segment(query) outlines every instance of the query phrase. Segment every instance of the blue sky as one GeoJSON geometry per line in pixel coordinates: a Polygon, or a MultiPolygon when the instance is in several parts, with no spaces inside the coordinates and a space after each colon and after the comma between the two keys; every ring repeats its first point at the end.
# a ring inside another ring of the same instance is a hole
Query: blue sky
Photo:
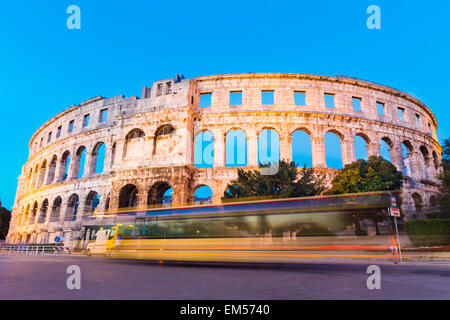
{"type": "Polygon", "coordinates": [[[438,118],[438,139],[450,137],[448,94],[450,86],[448,57],[450,48],[448,15],[450,4],[446,1],[361,1],[182,1],[63,1],[2,1],[0,5],[0,105],[2,111],[0,173],[0,197],[4,206],[9,207],[13,204],[18,175],[28,156],[27,146],[32,133],[48,119],[67,107],[98,95],[108,97],[120,94],[140,96],[143,85],[151,85],[154,80],[170,78],[181,72],[188,78],[202,75],[249,72],[281,72],[332,75],[341,74],[358,77],[385,84],[411,93],[428,105],[438,118]],[[81,30],[68,30],[66,26],[66,8],[73,4],[80,6],[82,15],[81,30]],[[371,3],[381,7],[381,30],[368,30],[366,9],[371,3]]]}

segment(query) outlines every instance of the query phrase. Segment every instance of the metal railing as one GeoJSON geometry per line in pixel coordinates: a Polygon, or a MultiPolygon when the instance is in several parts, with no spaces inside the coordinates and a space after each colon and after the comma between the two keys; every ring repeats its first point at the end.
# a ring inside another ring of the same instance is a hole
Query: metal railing
{"type": "Polygon", "coordinates": [[[29,245],[23,244],[25,245],[6,245],[0,246],[0,255],[46,255],[53,254],[51,255],[62,254],[68,254],[71,252],[60,246],[54,244],[40,245],[29,245]]]}

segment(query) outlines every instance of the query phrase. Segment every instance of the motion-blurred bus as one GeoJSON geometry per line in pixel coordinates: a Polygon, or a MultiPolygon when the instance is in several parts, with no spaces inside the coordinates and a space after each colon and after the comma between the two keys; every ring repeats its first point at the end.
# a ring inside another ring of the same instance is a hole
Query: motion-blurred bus
{"type": "Polygon", "coordinates": [[[295,262],[299,257],[328,256],[332,253],[340,252],[336,256],[351,256],[353,252],[362,250],[385,253],[389,246],[389,237],[392,233],[391,217],[387,216],[387,209],[391,204],[392,193],[382,192],[343,195],[250,201],[212,205],[117,211],[117,220],[121,222],[109,229],[97,231],[96,240],[89,243],[86,249],[87,255],[100,254],[115,258],[188,261],[274,262],[295,262]]]}

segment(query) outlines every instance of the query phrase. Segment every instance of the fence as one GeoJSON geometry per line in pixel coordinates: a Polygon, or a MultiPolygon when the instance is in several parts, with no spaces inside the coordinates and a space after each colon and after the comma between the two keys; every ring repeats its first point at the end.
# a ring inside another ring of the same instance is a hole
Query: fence
{"type": "Polygon", "coordinates": [[[0,255],[43,255],[54,254],[52,255],[61,254],[70,254],[71,252],[66,247],[50,244],[51,245],[6,245],[0,246],[0,255]]]}

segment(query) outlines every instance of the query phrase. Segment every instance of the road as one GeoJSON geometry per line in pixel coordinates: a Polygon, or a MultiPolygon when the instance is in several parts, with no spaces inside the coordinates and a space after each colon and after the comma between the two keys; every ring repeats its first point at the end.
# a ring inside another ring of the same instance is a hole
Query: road
{"type": "Polygon", "coordinates": [[[189,300],[226,299],[236,300],[255,299],[450,299],[450,269],[448,265],[430,264],[425,265],[411,264],[395,265],[391,262],[355,261],[344,263],[325,263],[321,262],[286,265],[211,265],[163,263],[144,261],[118,260],[78,256],[0,256],[0,299],[185,299],[189,300]],[[368,290],[366,283],[369,276],[366,272],[368,265],[379,264],[381,271],[381,289],[368,290]],[[66,271],[69,265],[78,265],[81,271],[81,290],[68,290],[65,281],[70,276],[66,271]]]}

